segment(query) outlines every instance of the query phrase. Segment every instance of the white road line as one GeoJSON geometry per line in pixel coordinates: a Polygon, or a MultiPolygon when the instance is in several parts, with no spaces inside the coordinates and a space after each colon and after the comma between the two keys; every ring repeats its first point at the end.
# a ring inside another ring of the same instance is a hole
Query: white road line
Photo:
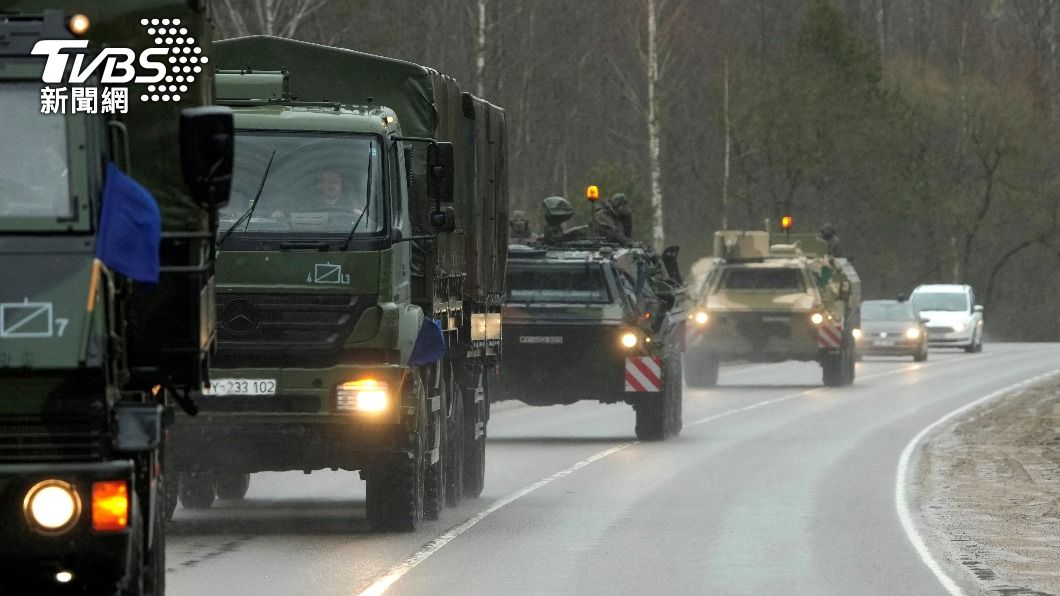
{"type": "MultiPolygon", "coordinates": [[[[421,549],[390,569],[385,575],[375,581],[356,596],[381,596],[397,581],[433,554],[491,514],[520,498],[525,496],[594,462],[639,443],[639,441],[632,441],[604,450],[576,463],[569,467],[493,502],[489,507],[435,538],[421,549]]],[[[716,414],[684,425],[689,427],[707,423],[722,418],[819,391],[824,391],[823,387],[812,389],[716,414]]],[[[922,368],[922,363],[860,377],[862,379],[869,379],[922,368]]]]}
{"type": "Polygon", "coordinates": [[[569,467],[494,502],[486,509],[442,534],[394,567],[385,575],[359,594],[359,596],[377,596],[382,594],[394,583],[424,560],[489,515],[518,499],[523,497],[594,462],[638,443],[633,441],[604,450],[576,463],[569,467]]]}
{"type": "Polygon", "coordinates": [[[901,454],[896,474],[895,489],[895,506],[901,523],[908,537],[924,564],[929,568],[949,594],[953,596],[963,596],[963,592],[952,579],[942,569],[930,552],[916,526],[908,496],[907,479],[913,454],[926,436],[935,429],[949,420],[971,409],[1060,373],[1060,369],[1028,379],[985,396],[952,411],[919,432],[906,446],[901,454]]]}

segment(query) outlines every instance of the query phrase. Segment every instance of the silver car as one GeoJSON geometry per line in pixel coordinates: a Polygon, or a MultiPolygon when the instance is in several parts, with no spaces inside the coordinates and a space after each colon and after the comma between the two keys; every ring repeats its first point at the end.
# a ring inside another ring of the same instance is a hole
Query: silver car
{"type": "Polygon", "coordinates": [[[971,286],[954,284],[919,285],[911,294],[910,299],[914,307],[926,321],[930,346],[963,348],[967,353],[982,351],[983,337],[983,307],[975,303],[975,296],[971,286]]]}

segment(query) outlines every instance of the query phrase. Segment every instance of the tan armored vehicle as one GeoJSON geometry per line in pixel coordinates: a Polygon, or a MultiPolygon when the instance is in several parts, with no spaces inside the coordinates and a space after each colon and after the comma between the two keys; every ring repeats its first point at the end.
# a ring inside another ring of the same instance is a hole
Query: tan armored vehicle
{"type": "Polygon", "coordinates": [[[858,326],[861,297],[860,279],[849,261],[834,254],[834,246],[813,235],[789,235],[783,243],[771,244],[769,233],[764,231],[718,231],[714,238],[714,257],[701,260],[693,266],[690,288],[693,302],[689,317],[685,371],[686,381],[692,387],[711,387],[717,383],[719,364],[725,361],[779,362],[787,360],[818,361],[823,368],[823,382],[827,387],[852,384],[855,373],[855,344],[852,332],[858,326]]]}

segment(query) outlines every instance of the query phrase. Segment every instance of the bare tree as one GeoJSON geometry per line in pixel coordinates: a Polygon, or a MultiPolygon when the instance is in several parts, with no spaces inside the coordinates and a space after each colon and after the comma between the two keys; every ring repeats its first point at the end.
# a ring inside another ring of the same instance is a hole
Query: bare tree
{"type": "Polygon", "coordinates": [[[254,34],[272,35],[290,38],[295,36],[299,29],[309,17],[326,5],[326,0],[223,0],[220,4],[222,17],[227,30],[234,36],[244,36],[254,34]]]}

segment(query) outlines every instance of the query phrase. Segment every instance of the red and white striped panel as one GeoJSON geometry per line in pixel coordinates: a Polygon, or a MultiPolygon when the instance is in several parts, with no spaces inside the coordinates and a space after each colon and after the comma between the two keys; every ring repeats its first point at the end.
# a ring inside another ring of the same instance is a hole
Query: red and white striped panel
{"type": "Polygon", "coordinates": [[[625,392],[660,392],[662,388],[662,363],[660,357],[627,357],[625,365],[625,392]]]}
{"type": "Polygon", "coordinates": [[[842,341],[842,328],[826,321],[818,326],[818,339],[820,348],[833,349],[837,349],[841,347],[842,341]]]}

